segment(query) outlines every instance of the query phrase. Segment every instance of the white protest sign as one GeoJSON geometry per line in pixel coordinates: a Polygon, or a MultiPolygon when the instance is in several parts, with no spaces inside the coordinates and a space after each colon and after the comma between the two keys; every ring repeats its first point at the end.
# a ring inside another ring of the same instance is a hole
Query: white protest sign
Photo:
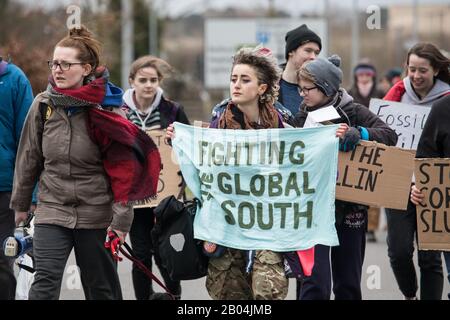
{"type": "Polygon", "coordinates": [[[321,125],[322,124],[328,124],[329,121],[340,118],[340,116],[336,110],[333,106],[329,106],[327,107],[321,108],[317,110],[309,112],[303,128],[316,127],[321,125]]]}
{"type": "Polygon", "coordinates": [[[398,137],[398,141],[396,146],[405,149],[409,149],[416,150],[422,131],[431,108],[431,106],[419,105],[413,105],[396,102],[382,100],[380,99],[371,99],[369,109],[374,113],[391,128],[396,131],[398,137]]]}

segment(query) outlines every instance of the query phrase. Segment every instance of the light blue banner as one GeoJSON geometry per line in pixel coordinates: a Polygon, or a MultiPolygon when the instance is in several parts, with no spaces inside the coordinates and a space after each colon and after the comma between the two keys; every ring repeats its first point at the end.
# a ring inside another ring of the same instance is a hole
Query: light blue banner
{"type": "Polygon", "coordinates": [[[201,199],[203,205],[195,217],[194,230],[195,238],[205,240],[233,248],[246,250],[255,249],[266,249],[280,252],[307,249],[317,244],[332,246],[339,245],[335,227],[335,213],[334,209],[338,154],[338,139],[335,135],[337,125],[303,129],[294,128],[259,130],[208,129],[175,123],[175,135],[173,146],[187,185],[197,198],[201,199]]]}

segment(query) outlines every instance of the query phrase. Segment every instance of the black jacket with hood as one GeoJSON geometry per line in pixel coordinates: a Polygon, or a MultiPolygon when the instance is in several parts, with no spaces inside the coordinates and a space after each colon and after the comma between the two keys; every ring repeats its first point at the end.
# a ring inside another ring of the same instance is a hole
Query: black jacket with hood
{"type": "MultiPolygon", "coordinates": [[[[398,138],[396,133],[390,127],[367,108],[361,104],[353,102],[353,98],[347,93],[345,89],[341,88],[331,102],[323,106],[319,106],[314,108],[307,108],[305,104],[301,104],[299,113],[295,116],[294,123],[296,127],[303,127],[309,111],[314,111],[328,105],[333,105],[341,117],[340,119],[333,120],[332,122],[336,124],[341,123],[346,123],[351,127],[364,127],[367,131],[369,135],[368,140],[378,142],[390,146],[395,146],[398,138]]],[[[356,212],[367,209],[367,206],[339,200],[336,200],[336,223],[341,224],[346,213],[356,212]]]]}

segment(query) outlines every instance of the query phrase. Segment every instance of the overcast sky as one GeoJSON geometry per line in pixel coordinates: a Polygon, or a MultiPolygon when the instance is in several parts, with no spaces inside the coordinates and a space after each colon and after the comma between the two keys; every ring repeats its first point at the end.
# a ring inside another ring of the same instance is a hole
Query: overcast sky
{"type": "MultiPolygon", "coordinates": [[[[191,13],[201,13],[207,8],[223,9],[228,7],[245,8],[268,7],[269,0],[153,0],[162,13],[169,16],[174,17],[191,13]]],[[[273,0],[275,7],[279,8],[291,13],[294,17],[299,15],[303,12],[312,12],[321,13],[327,0],[273,0]]],[[[448,0],[362,0],[356,0],[360,9],[364,10],[371,5],[385,6],[389,4],[414,4],[415,2],[419,5],[424,4],[440,3],[439,4],[449,3],[448,0]]],[[[32,0],[14,0],[33,6],[53,7],[58,4],[64,6],[71,4],[76,4],[88,2],[103,1],[101,0],[42,0],[38,1],[32,0]]],[[[342,7],[346,6],[350,8],[355,0],[328,0],[331,6],[338,5],[342,7]]]]}

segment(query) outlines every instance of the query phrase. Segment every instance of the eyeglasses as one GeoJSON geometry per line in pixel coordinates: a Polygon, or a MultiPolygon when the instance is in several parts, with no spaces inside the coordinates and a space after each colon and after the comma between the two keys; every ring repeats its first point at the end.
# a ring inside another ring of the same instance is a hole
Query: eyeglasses
{"type": "Polygon", "coordinates": [[[298,90],[299,94],[309,94],[309,90],[310,91],[317,88],[317,86],[312,87],[308,88],[304,87],[303,88],[299,87],[298,90]]]}
{"type": "Polygon", "coordinates": [[[81,62],[76,62],[72,63],[63,61],[62,62],[52,61],[48,61],[48,65],[51,70],[56,70],[58,67],[59,66],[62,71],[68,71],[72,65],[78,65],[86,64],[81,62]]]}

